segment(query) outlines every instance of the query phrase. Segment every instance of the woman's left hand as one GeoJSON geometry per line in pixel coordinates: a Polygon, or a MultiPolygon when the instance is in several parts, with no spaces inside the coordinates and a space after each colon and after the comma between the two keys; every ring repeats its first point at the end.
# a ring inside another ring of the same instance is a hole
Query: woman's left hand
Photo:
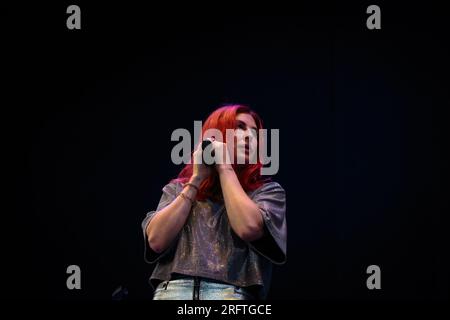
{"type": "Polygon", "coordinates": [[[218,171],[225,168],[231,168],[232,160],[227,144],[213,139],[210,139],[212,142],[214,152],[215,166],[218,171]]]}

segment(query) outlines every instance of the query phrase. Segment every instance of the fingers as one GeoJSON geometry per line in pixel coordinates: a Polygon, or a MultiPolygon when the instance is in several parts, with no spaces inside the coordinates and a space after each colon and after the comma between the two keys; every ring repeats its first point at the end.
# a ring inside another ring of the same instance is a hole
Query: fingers
{"type": "Polygon", "coordinates": [[[213,163],[215,162],[221,164],[225,163],[229,163],[229,156],[228,151],[226,147],[226,144],[217,140],[213,137],[204,139],[211,141],[211,148],[205,149],[206,154],[204,155],[204,151],[202,148],[202,141],[197,145],[193,154],[193,160],[194,164],[203,164],[205,160],[204,156],[206,155],[208,163],[213,163]],[[208,159],[211,158],[211,160],[208,159]]]}

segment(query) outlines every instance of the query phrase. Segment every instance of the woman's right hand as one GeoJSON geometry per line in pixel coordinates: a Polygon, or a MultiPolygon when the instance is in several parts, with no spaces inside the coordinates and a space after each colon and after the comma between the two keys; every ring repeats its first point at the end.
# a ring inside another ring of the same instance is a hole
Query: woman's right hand
{"type": "Polygon", "coordinates": [[[212,166],[208,166],[204,163],[202,158],[203,152],[201,143],[199,143],[196,149],[193,154],[193,173],[192,178],[194,178],[200,183],[204,180],[209,177],[213,169],[212,166]]]}

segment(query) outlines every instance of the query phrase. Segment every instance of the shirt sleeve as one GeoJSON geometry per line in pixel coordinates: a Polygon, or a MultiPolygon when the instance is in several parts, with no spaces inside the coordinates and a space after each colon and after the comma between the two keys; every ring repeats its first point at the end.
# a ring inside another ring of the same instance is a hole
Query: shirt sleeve
{"type": "Polygon", "coordinates": [[[146,230],[148,225],[153,217],[161,210],[167,206],[173,201],[174,201],[179,192],[178,188],[178,184],[172,182],[163,187],[163,192],[156,210],[148,212],[141,225],[142,226],[144,241],[144,260],[148,263],[154,263],[158,261],[162,257],[169,252],[177,241],[178,237],[174,240],[172,244],[161,253],[157,253],[151,249],[149,244],[147,235],[146,230]]]}
{"type": "Polygon", "coordinates": [[[286,260],[287,234],[286,211],[286,198],[284,189],[277,182],[269,182],[258,189],[252,197],[252,199],[258,206],[264,222],[264,234],[262,238],[251,242],[249,244],[252,249],[272,262],[276,264],[284,264],[286,260]]]}

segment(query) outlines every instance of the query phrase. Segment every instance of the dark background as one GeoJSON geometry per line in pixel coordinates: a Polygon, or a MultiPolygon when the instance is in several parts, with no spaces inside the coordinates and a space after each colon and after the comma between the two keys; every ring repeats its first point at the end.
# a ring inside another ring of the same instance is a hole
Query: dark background
{"type": "Polygon", "coordinates": [[[153,268],[143,262],[143,241],[140,223],[147,212],[156,208],[163,186],[182,169],[170,162],[172,130],[183,127],[193,131],[193,120],[204,120],[219,104],[232,102],[248,104],[260,114],[267,128],[280,128],[280,172],[275,178],[287,192],[288,263],[275,269],[269,299],[448,299],[448,248],[449,176],[448,165],[449,49],[445,10],[435,4],[389,6],[381,3],[382,30],[366,29],[367,3],[343,6],[302,4],[282,10],[253,8],[250,16],[228,5],[208,8],[146,7],[124,3],[93,6],[84,2],[80,4],[82,30],[66,29],[67,3],[55,5],[24,5],[6,9],[7,19],[2,21],[3,57],[2,116],[6,174],[12,178],[7,198],[13,209],[5,210],[3,228],[3,282],[10,297],[56,299],[111,299],[112,292],[121,285],[129,290],[129,299],[151,299],[151,290],[147,282],[153,268]],[[66,268],[73,263],[82,269],[82,291],[66,289],[66,268]],[[381,290],[369,291],[366,287],[366,267],[373,264],[381,266],[381,290]]]}

